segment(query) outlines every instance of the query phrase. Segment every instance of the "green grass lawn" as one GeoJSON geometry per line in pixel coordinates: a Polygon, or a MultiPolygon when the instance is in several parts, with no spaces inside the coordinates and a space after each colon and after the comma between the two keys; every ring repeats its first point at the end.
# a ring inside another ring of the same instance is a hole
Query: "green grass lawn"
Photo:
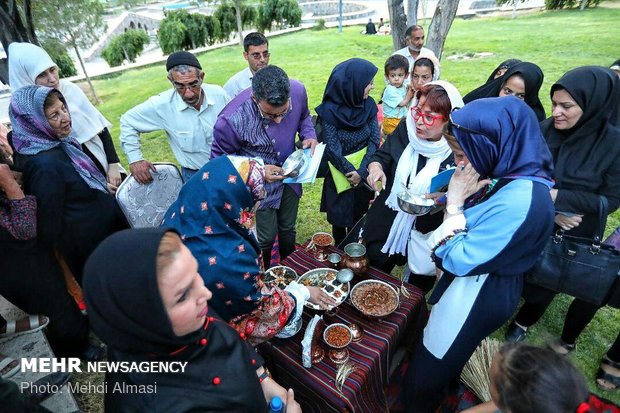
{"type": "MultiPolygon", "coordinates": [[[[490,18],[455,21],[446,42],[442,63],[442,78],[455,84],[463,95],[484,82],[493,68],[500,62],[508,58],[517,58],[537,63],[545,73],[545,81],[540,95],[548,114],[550,109],[549,88],[568,69],[583,65],[609,65],[620,56],[620,8],[600,8],[593,10],[532,13],[513,20],[509,18],[490,18]],[[493,52],[493,57],[465,60],[448,60],[449,55],[473,54],[478,52],[493,52]]],[[[270,43],[271,63],[283,67],[292,78],[300,79],[307,87],[311,111],[319,104],[330,72],[337,63],[352,57],[360,57],[370,60],[380,68],[375,79],[376,88],[371,94],[376,100],[381,96],[383,80],[382,67],[385,59],[393,52],[391,37],[360,36],[360,27],[347,27],[341,35],[334,29],[322,31],[305,31],[272,39],[270,43]]],[[[102,101],[98,108],[113,124],[111,132],[125,165],[126,161],[118,143],[120,116],[127,110],[151,96],[170,87],[163,64],[156,66],[129,71],[112,78],[95,80],[94,85],[102,101]]],[[[593,383],[600,358],[615,338],[620,326],[620,312],[606,308],[599,311],[595,319],[582,335],[575,352],[571,357],[588,378],[592,390],[620,404],[620,394],[600,393],[593,383]]],[[[201,54],[199,58],[206,71],[206,82],[221,85],[232,75],[246,66],[238,46],[225,48],[201,54]]],[[[324,217],[318,210],[322,181],[304,187],[305,193],[300,206],[298,226],[298,242],[306,239],[314,232],[331,230],[324,217]]],[[[571,298],[559,295],[541,321],[530,330],[529,341],[536,344],[542,344],[561,333],[564,315],[571,298]]],[[[150,161],[175,161],[162,133],[151,133],[143,138],[143,151],[150,161]]],[[[620,224],[620,213],[616,211],[608,224],[608,230],[620,224]]]]}

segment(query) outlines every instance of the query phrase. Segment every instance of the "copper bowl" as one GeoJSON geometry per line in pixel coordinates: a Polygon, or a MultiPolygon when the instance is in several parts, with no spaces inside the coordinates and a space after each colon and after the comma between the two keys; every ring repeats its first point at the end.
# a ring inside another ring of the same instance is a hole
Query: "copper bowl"
{"type": "Polygon", "coordinates": [[[391,286],[383,281],[375,280],[367,280],[358,283],[353,288],[350,295],[351,303],[356,309],[369,318],[382,318],[387,316],[394,312],[399,307],[399,296],[397,291],[391,286]],[[382,311],[376,311],[377,307],[382,308],[382,311]]]}

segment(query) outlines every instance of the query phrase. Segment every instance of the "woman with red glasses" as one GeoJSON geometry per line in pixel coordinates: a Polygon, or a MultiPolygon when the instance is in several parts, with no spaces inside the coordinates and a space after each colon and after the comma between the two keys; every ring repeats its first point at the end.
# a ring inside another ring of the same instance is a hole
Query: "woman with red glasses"
{"type": "MultiPolygon", "coordinates": [[[[390,273],[395,265],[402,265],[407,261],[408,251],[408,243],[412,230],[421,235],[432,231],[441,224],[441,214],[428,215],[416,217],[400,210],[397,203],[397,194],[408,188],[410,193],[422,195],[429,193],[431,178],[453,163],[452,153],[442,134],[443,126],[448,120],[451,109],[463,106],[461,95],[453,85],[444,81],[436,81],[425,85],[417,92],[418,105],[412,108],[406,118],[406,122],[401,122],[389,139],[373,156],[368,167],[369,174],[367,182],[376,191],[382,190],[367,214],[367,220],[362,236],[365,241],[371,265],[390,273]]],[[[430,290],[434,282],[434,277],[413,277],[409,280],[424,290],[430,290]]],[[[430,261],[430,252],[427,251],[428,266],[426,271],[413,265],[412,274],[434,275],[434,266],[430,261]]]]}

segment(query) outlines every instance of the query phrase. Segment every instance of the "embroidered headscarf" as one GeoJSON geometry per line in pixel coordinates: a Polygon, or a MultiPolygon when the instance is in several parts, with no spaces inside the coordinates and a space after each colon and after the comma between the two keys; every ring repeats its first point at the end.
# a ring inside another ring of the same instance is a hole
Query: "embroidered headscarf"
{"type": "Polygon", "coordinates": [[[481,99],[467,104],[461,109],[451,114],[452,132],[475,170],[484,178],[498,179],[505,178],[534,180],[546,184],[549,188],[553,186],[552,176],[553,166],[551,154],[543,137],[535,114],[525,102],[513,96],[481,99]]]}
{"type": "MultiPolygon", "coordinates": [[[[429,192],[432,177],[438,173],[441,164],[451,153],[450,147],[443,136],[439,141],[432,142],[418,138],[415,132],[416,128],[411,111],[406,118],[409,143],[401,155],[398,162],[391,192],[386,201],[386,205],[398,213],[392,225],[386,242],[382,248],[382,252],[390,255],[398,253],[405,255],[409,234],[415,222],[416,217],[401,210],[397,202],[397,195],[405,189],[405,184],[409,181],[407,188],[411,193],[419,195],[429,192]],[[420,154],[428,159],[421,171],[417,173],[417,165],[420,154]]],[[[426,85],[436,85],[442,88],[448,96],[452,109],[463,107],[463,101],[460,94],[454,85],[445,81],[433,81],[426,85]]]]}
{"type": "Polygon", "coordinates": [[[82,150],[80,145],[75,138],[72,132],[68,137],[60,138],[56,136],[45,115],[44,108],[46,99],[52,92],[57,93],[61,101],[67,106],[64,97],[57,91],[51,88],[40,86],[26,86],[15,91],[12,95],[9,113],[13,129],[13,143],[17,152],[24,155],[35,155],[40,152],[49,150],[59,146],[69,157],[74,168],[89,187],[108,193],[106,179],[92,161],[82,150]]]}
{"type": "MultiPolygon", "coordinates": [[[[73,134],[81,145],[85,143],[111,124],[92,104],[78,86],[61,78],[57,89],[62,93],[67,103],[67,106],[71,113],[73,134]]],[[[10,44],[8,49],[9,83],[13,92],[25,86],[33,86],[38,76],[47,69],[57,66],[45,50],[39,46],[29,43],[21,43],[15,42],[10,44]]]]}
{"type": "Polygon", "coordinates": [[[321,104],[315,109],[320,118],[333,125],[338,129],[354,130],[365,126],[377,113],[377,106],[373,98],[369,97],[364,99],[364,90],[370,84],[378,70],[376,66],[367,60],[356,58],[352,58],[337,65],[333,70],[327,83],[321,104]]]}
{"type": "Polygon", "coordinates": [[[467,94],[463,99],[466,104],[477,99],[483,98],[498,97],[504,83],[511,77],[518,74],[522,77],[525,87],[525,96],[524,100],[534,111],[539,122],[545,119],[545,111],[539,97],[539,92],[544,79],[544,75],[540,67],[535,64],[528,62],[521,62],[510,67],[502,76],[483,85],[467,94]]]}
{"type": "MultiPolygon", "coordinates": [[[[172,204],[165,215],[162,226],[171,227],[179,232],[184,243],[198,260],[200,273],[206,286],[214,293],[209,305],[227,322],[231,322],[237,317],[251,313],[259,307],[264,299],[259,283],[260,261],[260,250],[257,240],[250,230],[254,215],[252,209],[256,199],[252,193],[260,194],[262,183],[262,163],[258,160],[248,158],[223,156],[211,160],[196,173],[183,187],[176,202],[172,204]]],[[[294,300],[287,295],[277,299],[281,306],[280,313],[281,319],[274,320],[279,330],[285,325],[295,305],[294,300]]]]}

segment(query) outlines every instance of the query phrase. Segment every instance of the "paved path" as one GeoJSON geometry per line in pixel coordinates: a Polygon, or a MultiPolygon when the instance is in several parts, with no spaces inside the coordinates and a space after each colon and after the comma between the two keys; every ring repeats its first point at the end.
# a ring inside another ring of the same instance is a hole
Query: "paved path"
{"type": "MultiPolygon", "coordinates": [[[[23,335],[15,338],[0,342],[0,353],[10,356],[16,359],[23,358],[48,357],[55,357],[43,332],[39,331],[34,333],[23,335]]],[[[77,404],[69,390],[67,385],[62,387],[62,391],[47,399],[42,405],[55,413],[66,413],[78,410],[77,404]]],[[[24,313],[0,296],[0,314],[8,320],[12,320],[22,317],[24,313]]],[[[45,373],[25,373],[19,372],[9,379],[13,381],[19,385],[25,382],[33,382],[47,374],[45,373]]]]}

